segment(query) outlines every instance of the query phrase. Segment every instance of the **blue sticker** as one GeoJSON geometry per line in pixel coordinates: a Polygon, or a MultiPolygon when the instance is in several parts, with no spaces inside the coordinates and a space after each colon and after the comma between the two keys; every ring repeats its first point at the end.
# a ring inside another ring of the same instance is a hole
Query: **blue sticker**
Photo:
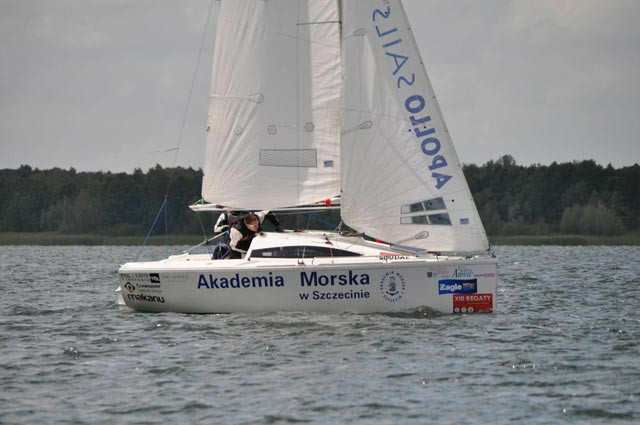
{"type": "Polygon", "coordinates": [[[469,218],[461,218],[460,220],[460,224],[463,225],[468,225],[470,221],[469,222],[469,218]]]}
{"type": "Polygon", "coordinates": [[[324,162],[324,166],[325,168],[329,167],[333,167],[334,165],[334,164],[333,160],[325,160],[324,162]]]}
{"type": "Polygon", "coordinates": [[[477,279],[444,279],[438,281],[438,291],[439,295],[446,294],[470,294],[477,293],[477,279]]]}

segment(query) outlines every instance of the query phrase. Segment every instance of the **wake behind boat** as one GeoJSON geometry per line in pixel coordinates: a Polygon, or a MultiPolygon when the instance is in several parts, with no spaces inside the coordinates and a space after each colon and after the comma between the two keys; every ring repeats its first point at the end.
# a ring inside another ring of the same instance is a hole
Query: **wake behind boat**
{"type": "Polygon", "coordinates": [[[187,253],[155,262],[126,263],[119,271],[123,303],[137,310],[204,313],[227,312],[316,311],[390,312],[427,307],[446,313],[490,312],[496,308],[496,261],[490,253],[488,240],[421,59],[400,0],[223,0],[219,5],[213,67],[202,194],[205,204],[192,206],[195,211],[295,210],[311,205],[328,204],[339,198],[341,220],[358,233],[386,243],[372,242],[362,236],[345,236],[338,233],[267,233],[253,240],[245,257],[239,260],[215,260],[212,255],[187,253]],[[455,254],[443,256],[433,252],[455,254]]]}

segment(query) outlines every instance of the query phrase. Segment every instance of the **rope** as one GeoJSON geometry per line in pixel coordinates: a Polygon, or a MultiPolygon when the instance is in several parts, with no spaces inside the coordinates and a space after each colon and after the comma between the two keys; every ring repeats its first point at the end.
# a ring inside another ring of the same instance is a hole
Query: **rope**
{"type": "Polygon", "coordinates": [[[333,223],[312,215],[311,213],[304,213],[304,215],[308,215],[309,217],[308,224],[310,224],[310,222],[311,218],[312,218],[328,226],[329,227],[334,229],[338,227],[338,226],[333,223]]]}

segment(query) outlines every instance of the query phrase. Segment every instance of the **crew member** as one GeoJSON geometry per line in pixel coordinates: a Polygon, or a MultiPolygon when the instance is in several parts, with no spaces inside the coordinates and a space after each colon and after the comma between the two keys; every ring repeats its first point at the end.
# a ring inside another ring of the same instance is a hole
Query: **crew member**
{"type": "Polygon", "coordinates": [[[234,211],[224,212],[220,214],[214,226],[214,233],[221,233],[228,230],[239,222],[239,213],[234,211]]]}
{"type": "Polygon", "coordinates": [[[265,218],[269,220],[276,228],[277,233],[285,231],[280,224],[275,214],[269,211],[262,211],[255,213],[250,213],[244,216],[244,218],[232,227],[230,231],[230,240],[231,254],[229,258],[234,259],[243,258],[250,246],[251,242],[256,235],[262,233],[262,229],[261,225],[265,218]]]}

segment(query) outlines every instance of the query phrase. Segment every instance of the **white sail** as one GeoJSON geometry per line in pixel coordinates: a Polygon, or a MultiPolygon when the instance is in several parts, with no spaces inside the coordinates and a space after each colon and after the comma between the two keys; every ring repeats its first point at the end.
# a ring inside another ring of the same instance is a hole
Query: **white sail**
{"type": "Polygon", "coordinates": [[[342,204],[341,214],[345,223],[359,231],[387,242],[440,251],[474,251],[488,249],[488,241],[424,67],[400,0],[378,1],[343,1],[343,33],[344,101],[342,140],[341,144],[342,204]]]}
{"type": "Polygon", "coordinates": [[[218,22],[214,59],[202,195],[207,202],[239,209],[272,209],[313,203],[339,195],[340,177],[339,142],[340,132],[341,80],[340,27],[337,0],[234,0],[222,2],[218,22]]]}
{"type": "MultiPolygon", "coordinates": [[[[118,295],[123,304],[140,311],[170,311],[190,313],[212,313],[298,311],[375,313],[435,310],[444,313],[493,312],[497,306],[497,259],[486,256],[415,254],[406,245],[437,251],[473,251],[487,248],[487,240],[399,1],[393,0],[226,0],[221,3],[216,43],[203,194],[209,204],[191,206],[196,212],[224,209],[308,209],[308,205],[338,195],[342,186],[342,216],[349,226],[395,245],[379,244],[355,234],[344,235],[334,232],[266,232],[252,240],[244,258],[225,259],[225,243],[220,243],[206,254],[187,252],[160,261],[127,263],[120,267],[118,295]]],[[[223,240],[224,232],[193,248],[223,240]]]]}

